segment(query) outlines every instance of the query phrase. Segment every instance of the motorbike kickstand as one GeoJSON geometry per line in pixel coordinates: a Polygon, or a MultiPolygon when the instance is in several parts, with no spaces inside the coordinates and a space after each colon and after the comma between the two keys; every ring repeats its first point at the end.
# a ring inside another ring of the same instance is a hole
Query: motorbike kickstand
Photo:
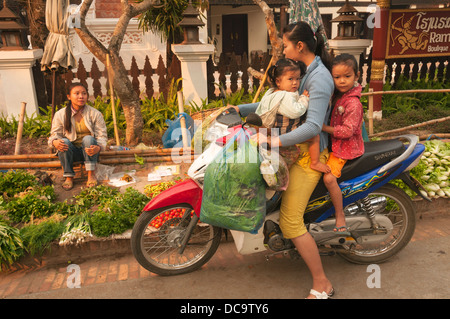
{"type": "Polygon", "coordinates": [[[179,254],[183,254],[183,253],[190,238],[193,230],[197,223],[199,219],[199,217],[195,214],[194,214],[186,229],[183,239],[180,245],[179,254]]]}

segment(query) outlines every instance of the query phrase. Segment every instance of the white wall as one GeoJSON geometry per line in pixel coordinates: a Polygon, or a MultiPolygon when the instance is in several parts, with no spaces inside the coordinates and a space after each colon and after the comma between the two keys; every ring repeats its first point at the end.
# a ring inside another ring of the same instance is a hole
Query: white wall
{"type": "Polygon", "coordinates": [[[267,29],[264,14],[259,6],[243,6],[234,8],[230,6],[211,6],[210,8],[211,12],[210,17],[212,36],[216,37],[217,43],[216,48],[219,53],[222,52],[222,36],[223,32],[222,27],[222,15],[241,14],[247,14],[248,18],[248,54],[254,50],[260,50],[267,51],[267,29]],[[219,35],[216,34],[216,26],[219,25],[220,31],[219,35]]]}

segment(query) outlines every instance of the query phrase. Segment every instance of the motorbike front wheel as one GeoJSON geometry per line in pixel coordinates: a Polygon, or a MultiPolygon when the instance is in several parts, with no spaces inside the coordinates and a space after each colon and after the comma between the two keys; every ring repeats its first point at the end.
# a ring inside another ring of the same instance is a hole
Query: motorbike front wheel
{"type": "Polygon", "coordinates": [[[196,270],[205,264],[215,253],[220,243],[221,237],[221,228],[198,222],[194,227],[184,249],[180,254],[180,248],[186,233],[187,228],[193,216],[194,212],[190,205],[180,205],[167,207],[147,212],[143,212],[134,225],[131,237],[131,247],[134,255],[139,264],[149,271],[163,276],[184,274],[196,270]]]}
{"type": "Polygon", "coordinates": [[[391,184],[386,184],[369,195],[369,198],[376,197],[381,197],[386,200],[386,207],[381,211],[375,212],[378,214],[384,214],[392,221],[393,229],[389,237],[383,241],[376,244],[358,244],[349,246],[346,253],[339,253],[340,256],[349,261],[354,263],[363,264],[381,263],[395,255],[407,245],[411,239],[414,233],[416,224],[415,219],[416,210],[414,204],[408,195],[401,189],[391,184]]]}

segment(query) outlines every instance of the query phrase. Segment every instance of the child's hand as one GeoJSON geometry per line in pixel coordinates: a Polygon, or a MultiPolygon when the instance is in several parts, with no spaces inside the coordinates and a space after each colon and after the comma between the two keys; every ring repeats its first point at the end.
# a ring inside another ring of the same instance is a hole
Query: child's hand
{"type": "Polygon", "coordinates": [[[306,96],[309,97],[309,92],[307,90],[303,90],[305,91],[301,94],[306,96]]]}

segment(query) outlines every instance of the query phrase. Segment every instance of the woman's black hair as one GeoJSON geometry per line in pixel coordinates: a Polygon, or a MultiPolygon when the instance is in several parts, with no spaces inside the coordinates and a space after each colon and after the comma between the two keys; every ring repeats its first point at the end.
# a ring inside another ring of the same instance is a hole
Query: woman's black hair
{"type": "MultiPolygon", "coordinates": [[[[65,110],[64,129],[69,132],[71,131],[72,125],[71,121],[72,111],[71,103],[69,100],[69,103],[66,108],[65,110]]],[[[70,95],[71,91],[76,87],[82,86],[88,93],[88,91],[87,87],[83,84],[79,82],[75,82],[75,83],[70,84],[67,90],[67,95],[70,95]]]]}
{"type": "Polygon", "coordinates": [[[276,79],[280,76],[284,74],[284,72],[289,71],[299,70],[300,71],[300,75],[304,75],[306,71],[306,66],[303,62],[299,61],[295,61],[291,59],[285,58],[281,59],[279,59],[276,63],[276,64],[271,66],[268,71],[268,75],[269,79],[273,86],[277,85],[276,84],[276,79]]]}
{"type": "Polygon", "coordinates": [[[346,53],[342,53],[344,54],[339,55],[334,58],[332,62],[332,66],[343,64],[353,69],[355,75],[358,75],[359,70],[358,69],[358,63],[353,55],[346,53]]]}
{"type": "Polygon", "coordinates": [[[323,64],[326,66],[328,70],[331,70],[331,56],[327,50],[325,46],[324,31],[323,26],[320,26],[316,32],[312,30],[309,24],[303,21],[299,21],[299,22],[287,25],[283,31],[289,41],[293,42],[296,44],[300,41],[304,43],[310,51],[321,58],[323,64]]]}

